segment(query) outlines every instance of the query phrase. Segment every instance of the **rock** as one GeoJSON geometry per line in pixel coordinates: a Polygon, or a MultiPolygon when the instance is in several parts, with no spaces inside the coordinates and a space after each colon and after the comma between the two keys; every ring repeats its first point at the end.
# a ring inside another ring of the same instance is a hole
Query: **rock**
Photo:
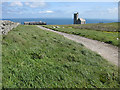
{"type": "Polygon", "coordinates": [[[19,24],[20,26],[20,23],[16,23],[11,21],[5,20],[0,20],[0,28],[2,35],[6,35],[8,32],[14,28],[16,28],[19,24]]]}
{"type": "Polygon", "coordinates": [[[2,31],[3,36],[5,33],[5,31],[2,31]]]}
{"type": "Polygon", "coordinates": [[[54,26],[51,28],[56,28],[54,26]]]}
{"type": "Polygon", "coordinates": [[[56,26],[56,28],[61,28],[58,26],[56,26]]]}
{"type": "Polygon", "coordinates": [[[1,27],[1,29],[6,29],[3,27],[1,27]]]}
{"type": "Polygon", "coordinates": [[[5,26],[5,23],[3,23],[3,26],[5,26]]]}

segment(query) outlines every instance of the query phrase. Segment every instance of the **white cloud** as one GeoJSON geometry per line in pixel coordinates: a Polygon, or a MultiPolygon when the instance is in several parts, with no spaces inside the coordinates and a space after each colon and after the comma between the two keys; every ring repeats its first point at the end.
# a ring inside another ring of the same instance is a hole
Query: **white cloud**
{"type": "MultiPolygon", "coordinates": [[[[8,14],[13,14],[13,12],[7,11],[8,14]]],[[[23,14],[23,12],[17,12],[17,14],[23,14]]],[[[16,11],[15,10],[15,12],[16,12],[16,11]]]]}
{"type": "Polygon", "coordinates": [[[50,10],[46,11],[46,13],[53,13],[53,11],[48,11],[50,10]]]}
{"type": "Polygon", "coordinates": [[[54,11],[48,10],[46,11],[39,11],[39,13],[54,13],[54,11]]]}
{"type": "Polygon", "coordinates": [[[80,17],[86,18],[90,18],[103,19],[117,19],[118,17],[118,7],[113,7],[111,8],[103,8],[97,9],[99,8],[88,10],[87,10],[84,12],[80,14],[80,17]]]}
{"type": "Polygon", "coordinates": [[[31,3],[27,2],[24,4],[32,8],[41,7],[47,6],[46,5],[46,3],[44,2],[33,2],[31,3]]]}
{"type": "Polygon", "coordinates": [[[118,8],[116,7],[112,8],[109,8],[108,11],[111,15],[112,14],[118,13],[118,8]]]}
{"type": "Polygon", "coordinates": [[[25,5],[30,5],[30,3],[26,2],[25,1],[25,5]]]}
{"type": "MultiPolygon", "coordinates": [[[[116,2],[120,1],[120,0],[20,0],[18,1],[25,2],[39,2],[43,1],[50,2],[116,2]]],[[[2,2],[10,2],[17,1],[19,0],[2,0],[2,2]]]]}
{"type": "Polygon", "coordinates": [[[17,2],[13,2],[9,5],[12,6],[23,6],[23,4],[19,1],[15,1],[17,2]]]}

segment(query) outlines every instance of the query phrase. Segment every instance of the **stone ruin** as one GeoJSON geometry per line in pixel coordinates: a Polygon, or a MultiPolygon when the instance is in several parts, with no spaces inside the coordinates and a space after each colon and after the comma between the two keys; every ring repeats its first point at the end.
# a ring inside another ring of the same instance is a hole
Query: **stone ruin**
{"type": "Polygon", "coordinates": [[[24,25],[46,25],[46,22],[38,21],[40,22],[24,22],[24,25]]]}
{"type": "Polygon", "coordinates": [[[78,12],[76,13],[74,13],[74,24],[86,24],[86,20],[82,18],[78,18],[78,12]]]}
{"type": "Polygon", "coordinates": [[[14,28],[16,28],[19,24],[20,26],[20,23],[16,23],[11,21],[5,20],[0,20],[0,28],[1,34],[0,32],[1,35],[5,35],[11,30],[14,28]]]}

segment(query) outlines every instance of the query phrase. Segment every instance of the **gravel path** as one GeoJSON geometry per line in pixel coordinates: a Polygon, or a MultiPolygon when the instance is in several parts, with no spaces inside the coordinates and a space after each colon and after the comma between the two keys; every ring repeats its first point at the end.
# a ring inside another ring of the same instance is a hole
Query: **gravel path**
{"type": "Polygon", "coordinates": [[[54,32],[64,36],[65,37],[71,40],[76,41],[76,42],[81,43],[86,47],[90,49],[91,49],[91,50],[96,52],[107,60],[114,64],[118,66],[118,47],[108,44],[95,40],[90,39],[75,35],[69,34],[64,33],[52,30],[41,26],[37,26],[40,28],[44,30],[46,30],[54,32]]]}

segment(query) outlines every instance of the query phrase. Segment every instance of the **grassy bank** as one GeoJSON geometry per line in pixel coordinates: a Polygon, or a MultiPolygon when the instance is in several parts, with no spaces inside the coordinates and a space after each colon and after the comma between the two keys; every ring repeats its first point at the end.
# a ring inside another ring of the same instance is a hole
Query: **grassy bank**
{"type": "Polygon", "coordinates": [[[9,32],[8,35],[3,37],[2,45],[3,51],[2,49],[3,73],[3,87],[6,88],[36,88],[34,87],[41,88],[53,88],[57,87],[61,88],[62,87],[67,88],[74,87],[81,88],[85,87],[87,88],[91,88],[98,87],[96,88],[111,87],[118,87],[119,83],[118,78],[118,74],[116,66],[112,65],[105,60],[99,55],[87,49],[82,45],[72,41],[65,38],[64,37],[52,32],[41,30],[38,27],[34,26],[26,26],[20,25],[22,26],[19,26],[15,29],[9,32]]]}
{"type": "Polygon", "coordinates": [[[100,23],[88,24],[78,25],[74,25],[73,28],[80,29],[89,29],[87,30],[91,29],[89,30],[93,29],[91,30],[103,31],[114,32],[118,32],[118,23],[116,22],[114,23],[100,23]]]}
{"type": "Polygon", "coordinates": [[[60,25],[59,26],[61,28],[52,28],[57,26],[59,25],[50,25],[43,26],[57,31],[58,31],[66,33],[78,35],[88,38],[95,40],[101,41],[103,42],[117,46],[118,46],[119,42],[118,44],[118,38],[117,40],[118,36],[118,23],[109,23],[105,24],[101,23],[102,24],[93,24],[77,25],[60,25]]]}

